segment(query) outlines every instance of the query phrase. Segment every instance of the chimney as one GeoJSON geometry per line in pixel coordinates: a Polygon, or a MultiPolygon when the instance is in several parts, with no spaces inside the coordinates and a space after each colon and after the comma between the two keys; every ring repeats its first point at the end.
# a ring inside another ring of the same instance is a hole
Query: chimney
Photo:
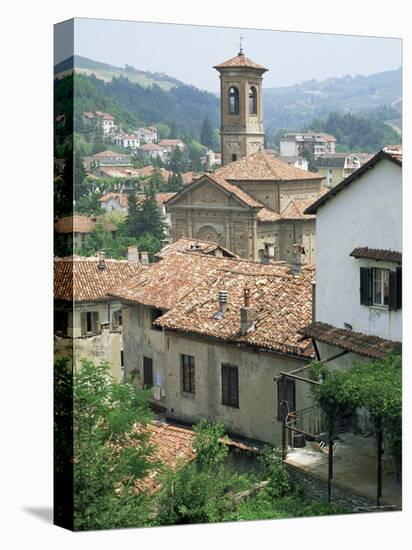
{"type": "Polygon", "coordinates": [[[128,246],[127,249],[127,260],[130,262],[139,263],[139,254],[138,247],[136,246],[128,246]]]}
{"type": "Polygon", "coordinates": [[[105,252],[100,250],[97,254],[98,256],[98,262],[97,266],[99,270],[104,270],[106,269],[105,258],[105,252]]]}
{"type": "Polygon", "coordinates": [[[251,302],[251,292],[250,288],[246,287],[244,289],[244,306],[240,310],[240,329],[241,335],[245,335],[250,332],[254,330],[255,326],[256,311],[250,306],[251,302]]]}
{"type": "Polygon", "coordinates": [[[228,294],[226,290],[220,290],[218,294],[218,310],[214,316],[215,319],[219,320],[223,318],[226,312],[227,308],[227,300],[228,294]]]}
{"type": "Polygon", "coordinates": [[[143,251],[141,252],[140,253],[140,257],[141,265],[149,265],[149,256],[147,251],[143,251]]]}

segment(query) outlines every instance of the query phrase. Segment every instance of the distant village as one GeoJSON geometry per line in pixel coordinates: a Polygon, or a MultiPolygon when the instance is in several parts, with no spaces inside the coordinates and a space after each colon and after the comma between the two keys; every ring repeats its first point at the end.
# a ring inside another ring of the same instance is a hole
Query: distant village
{"type": "MultiPolygon", "coordinates": [[[[85,175],[99,193],[100,212],[75,212],[54,220],[55,242],[73,252],[54,257],[55,357],[68,357],[79,368],[81,358],[110,362],[114,377],[151,389],[151,404],[166,427],[179,426],[186,431],[203,417],[211,421],[222,420],[228,433],[250,451],[277,439],[292,474],[325,496],[333,478],[335,500],[353,508],[378,504],[401,507],[400,468],[385,455],[376,457],[376,440],[367,409],[357,409],[357,432],[343,429],[334,444],[322,439],[325,428],[319,408],[312,400],[311,387],[321,381],[310,378],[309,367],[314,361],[335,369],[347,369],[360,362],[380,361],[400,348],[402,337],[402,147],[393,143],[374,153],[339,153],[335,137],[321,132],[289,132],[282,136],[278,150],[265,148],[262,89],[266,68],[248,58],[241,49],[236,57],[215,66],[221,80],[221,151],[203,145],[199,151],[200,165],[177,173],[175,167],[188,145],[180,138],[161,139],[155,124],[125,132],[111,112],[83,112],[83,130],[100,135],[106,148],[83,159],[85,175]],[[163,237],[155,254],[133,243],[125,247],[123,259],[111,257],[104,248],[86,256],[82,251],[100,225],[116,240],[118,220],[128,218],[132,189],[139,204],[152,192],[164,224],[163,237]],[[151,181],[162,181],[164,185],[150,188],[151,181]]],[[[55,118],[56,127],[66,125],[64,114],[55,118]]],[[[65,168],[56,160],[56,175],[65,168]]]]}

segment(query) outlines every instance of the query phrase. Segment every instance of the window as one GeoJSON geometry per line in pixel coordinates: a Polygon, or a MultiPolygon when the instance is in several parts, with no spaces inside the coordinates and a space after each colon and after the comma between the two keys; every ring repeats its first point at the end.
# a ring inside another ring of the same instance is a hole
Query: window
{"type": "Polygon", "coordinates": [[[120,352],[120,359],[121,369],[124,370],[124,352],[122,349],[120,352]]]}
{"type": "Polygon", "coordinates": [[[162,327],[155,325],[154,323],[156,320],[157,319],[163,315],[163,311],[161,309],[153,308],[151,310],[151,326],[152,330],[162,331],[162,327]]]}
{"type": "Polygon", "coordinates": [[[113,312],[112,319],[112,326],[114,327],[118,327],[122,326],[122,310],[116,310],[113,312]]]}
{"type": "Polygon", "coordinates": [[[152,358],[149,358],[144,356],[143,359],[143,384],[144,388],[152,388],[153,386],[153,363],[152,358]]]}
{"type": "Polygon", "coordinates": [[[249,90],[249,113],[252,114],[257,114],[257,92],[255,87],[251,86],[249,90]]]}
{"type": "Polygon", "coordinates": [[[375,305],[388,305],[389,301],[389,270],[383,269],[379,269],[373,268],[372,295],[372,303],[375,305]]]}
{"type": "Polygon", "coordinates": [[[229,114],[233,114],[235,115],[239,114],[239,92],[237,88],[232,86],[229,90],[229,114]]]}
{"type": "Polygon", "coordinates": [[[367,306],[374,305],[386,307],[390,310],[394,310],[401,309],[402,305],[402,267],[398,266],[396,270],[392,270],[379,268],[360,267],[360,303],[367,306]]]}
{"type": "Polygon", "coordinates": [[[237,160],[237,156],[236,154],[232,154],[231,158],[233,163],[235,161],[237,160]]]}
{"type": "Polygon", "coordinates": [[[58,332],[64,335],[67,335],[68,329],[68,315],[69,315],[67,311],[63,311],[55,310],[54,313],[54,328],[55,332],[58,332]]]}
{"type": "Polygon", "coordinates": [[[99,312],[81,312],[81,334],[86,335],[89,333],[94,333],[98,332],[100,327],[99,322],[99,312]]]}
{"type": "Polygon", "coordinates": [[[277,391],[278,419],[282,419],[281,403],[286,401],[287,405],[287,411],[292,412],[296,411],[296,393],[295,380],[284,378],[277,381],[277,391]]]}
{"type": "Polygon", "coordinates": [[[181,355],[181,368],[182,384],[182,388],[183,392],[195,394],[195,357],[188,355],[181,355]]]}
{"type": "Polygon", "coordinates": [[[222,364],[221,372],[222,382],[222,404],[225,405],[238,408],[239,406],[239,400],[238,377],[238,367],[225,364],[222,364]]]}

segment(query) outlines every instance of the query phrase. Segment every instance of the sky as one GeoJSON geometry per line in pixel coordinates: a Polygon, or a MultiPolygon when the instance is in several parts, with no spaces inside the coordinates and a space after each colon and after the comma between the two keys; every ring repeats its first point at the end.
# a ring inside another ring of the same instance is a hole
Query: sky
{"type": "MultiPolygon", "coordinates": [[[[347,74],[369,74],[397,68],[402,64],[402,41],[397,38],[365,37],[356,36],[229,28],[93,19],[75,19],[74,30],[74,54],[122,67],[127,63],[137,69],[165,73],[186,83],[211,92],[219,92],[219,79],[213,66],[237,55],[239,48],[239,36],[243,36],[243,48],[246,56],[270,69],[265,75],[265,88],[285,86],[312,79],[322,80],[329,77],[337,77],[347,74]]],[[[56,51],[55,62],[59,62],[71,55],[69,40],[56,51]]],[[[59,27],[63,31],[64,23],[59,27]]]]}

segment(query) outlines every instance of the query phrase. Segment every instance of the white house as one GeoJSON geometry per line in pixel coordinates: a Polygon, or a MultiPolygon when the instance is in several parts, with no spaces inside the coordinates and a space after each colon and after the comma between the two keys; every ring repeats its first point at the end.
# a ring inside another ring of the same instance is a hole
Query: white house
{"type": "Polygon", "coordinates": [[[158,140],[158,132],[156,128],[154,127],[142,127],[137,129],[136,133],[139,139],[145,143],[148,144],[156,143],[158,140]]]}
{"type": "Polygon", "coordinates": [[[389,351],[402,340],[402,151],[400,147],[393,146],[382,150],[360,168],[305,210],[306,214],[316,214],[316,234],[317,235],[315,321],[303,330],[303,334],[315,339],[322,359],[340,350],[346,350],[347,354],[340,363],[351,363],[354,354],[377,359],[389,351]]]}
{"type": "Polygon", "coordinates": [[[317,157],[322,154],[335,153],[336,139],[334,136],[324,133],[286,133],[280,140],[280,157],[299,156],[304,149],[308,149],[317,157]]]}
{"type": "Polygon", "coordinates": [[[134,149],[132,150],[139,148],[140,146],[140,140],[138,136],[134,134],[118,134],[113,137],[112,142],[114,144],[120,147],[134,149]]]}
{"type": "Polygon", "coordinates": [[[165,156],[165,148],[157,144],[153,143],[148,143],[146,144],[145,144],[140,147],[140,151],[149,159],[154,159],[158,158],[162,161],[164,160],[165,156]]]}

